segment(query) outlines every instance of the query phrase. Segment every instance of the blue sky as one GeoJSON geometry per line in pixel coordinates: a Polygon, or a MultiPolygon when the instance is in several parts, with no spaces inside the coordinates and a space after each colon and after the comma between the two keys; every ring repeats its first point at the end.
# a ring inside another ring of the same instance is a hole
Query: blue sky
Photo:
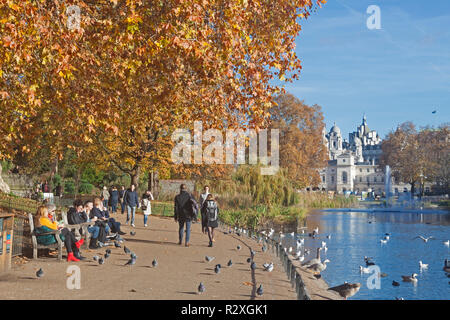
{"type": "Polygon", "coordinates": [[[296,42],[297,46],[296,51],[302,62],[303,69],[299,80],[286,85],[286,90],[308,104],[318,104],[322,106],[328,131],[335,120],[346,138],[361,123],[362,115],[366,114],[370,129],[377,130],[382,138],[400,123],[410,120],[419,126],[439,124],[450,121],[450,0],[425,1],[421,0],[330,0],[324,6],[306,20],[302,20],[302,30],[296,42]],[[381,30],[371,30],[367,28],[366,21],[369,16],[366,12],[369,5],[378,5],[381,11],[381,30]],[[432,114],[432,110],[437,110],[437,114],[432,114]]]}

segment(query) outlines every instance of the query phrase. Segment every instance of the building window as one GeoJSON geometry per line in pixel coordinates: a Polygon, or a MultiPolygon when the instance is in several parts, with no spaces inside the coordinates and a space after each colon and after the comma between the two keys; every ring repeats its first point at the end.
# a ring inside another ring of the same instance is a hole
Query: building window
{"type": "Polygon", "coordinates": [[[381,182],[384,182],[384,177],[382,177],[381,180],[381,182]]]}
{"type": "Polygon", "coordinates": [[[359,182],[362,182],[362,177],[359,177],[359,182]]]}
{"type": "Polygon", "coordinates": [[[370,172],[370,170],[371,169],[367,168],[367,172],[370,172]]]}
{"type": "Polygon", "coordinates": [[[361,173],[362,171],[361,167],[360,169],[359,169],[361,173]]]}
{"type": "Polygon", "coordinates": [[[347,173],[348,172],[344,171],[342,173],[342,181],[345,185],[347,182],[347,173]]]}
{"type": "Polygon", "coordinates": [[[331,182],[334,183],[334,176],[331,176],[331,182]]]}
{"type": "Polygon", "coordinates": [[[343,159],[343,162],[345,162],[345,159],[343,159]]]}
{"type": "Polygon", "coordinates": [[[377,182],[377,178],[375,176],[374,178],[374,182],[377,182]]]}
{"type": "Polygon", "coordinates": [[[367,183],[368,182],[370,182],[370,179],[368,175],[366,178],[367,183]]]}
{"type": "Polygon", "coordinates": [[[325,182],[325,176],[322,176],[322,180],[324,184],[325,182]]]}

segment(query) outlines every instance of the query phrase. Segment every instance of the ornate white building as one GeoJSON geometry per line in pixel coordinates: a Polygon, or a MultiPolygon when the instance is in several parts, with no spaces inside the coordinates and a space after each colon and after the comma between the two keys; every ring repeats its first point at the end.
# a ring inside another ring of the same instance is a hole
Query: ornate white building
{"type": "MultiPolygon", "coordinates": [[[[349,141],[343,139],[341,131],[335,123],[327,134],[325,127],[323,133],[323,139],[324,143],[327,147],[329,154],[328,166],[320,171],[321,181],[319,188],[323,190],[332,191],[339,193],[350,191],[360,193],[363,191],[371,191],[380,196],[385,190],[385,169],[378,166],[379,160],[382,152],[381,147],[381,139],[375,130],[370,130],[367,124],[366,116],[364,116],[361,125],[357,127],[357,130],[349,134],[349,141]]],[[[409,186],[404,184],[400,184],[393,181],[391,192],[403,192],[406,187],[409,191],[409,186]]]]}

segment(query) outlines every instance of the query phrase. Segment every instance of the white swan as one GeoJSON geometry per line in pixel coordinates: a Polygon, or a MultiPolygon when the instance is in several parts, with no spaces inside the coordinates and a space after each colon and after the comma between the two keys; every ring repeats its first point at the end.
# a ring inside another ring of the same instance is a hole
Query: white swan
{"type": "Polygon", "coordinates": [[[422,261],[419,261],[419,265],[420,269],[428,269],[428,264],[423,264],[422,261]]]}

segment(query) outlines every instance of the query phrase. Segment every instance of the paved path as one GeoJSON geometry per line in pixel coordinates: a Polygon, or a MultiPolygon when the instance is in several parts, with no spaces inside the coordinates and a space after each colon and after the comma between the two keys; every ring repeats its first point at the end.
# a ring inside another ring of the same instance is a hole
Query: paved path
{"type": "MultiPolygon", "coordinates": [[[[193,224],[191,236],[191,247],[178,246],[178,225],[170,218],[149,217],[150,227],[143,228],[143,216],[137,215],[136,228],[124,226],[123,230],[128,234],[122,237],[127,241],[123,243],[139,256],[135,266],[124,266],[130,257],[121,249],[111,247],[112,253],[104,265],[99,265],[91,259],[95,255],[104,254],[105,250],[83,250],[82,254],[89,259],[77,263],[57,262],[56,258],[44,257],[15,267],[8,273],[0,274],[0,299],[156,299],[173,300],[214,299],[237,300],[248,299],[263,300],[281,299],[285,300],[296,299],[296,294],[282,268],[281,262],[270,252],[261,253],[261,245],[251,239],[217,232],[215,246],[209,249],[207,236],[202,234],[200,224],[193,224]],[[81,290],[69,290],[66,286],[67,277],[66,270],[69,265],[79,265],[81,270],[81,290]],[[249,247],[257,252],[255,259],[258,268],[253,273],[246,261],[250,256],[249,247]],[[262,263],[274,261],[274,272],[263,272],[262,263]],[[197,295],[197,288],[200,282],[204,283],[207,291],[201,295],[197,295]],[[256,296],[256,289],[262,283],[265,292],[262,297],[256,296]],[[222,267],[220,274],[215,274],[213,269],[216,263],[221,263],[222,267]],[[44,277],[38,279],[35,274],[40,267],[45,271],[44,277]],[[216,256],[215,260],[209,263],[205,262],[205,255],[216,256]],[[159,263],[156,269],[150,265],[155,257],[159,263]],[[136,236],[129,236],[130,230],[136,230],[136,236]],[[229,259],[233,261],[232,267],[226,267],[229,259]],[[239,252],[236,248],[238,244],[243,248],[239,252]]],[[[119,214],[114,217],[123,223],[125,216],[119,214]]]]}

